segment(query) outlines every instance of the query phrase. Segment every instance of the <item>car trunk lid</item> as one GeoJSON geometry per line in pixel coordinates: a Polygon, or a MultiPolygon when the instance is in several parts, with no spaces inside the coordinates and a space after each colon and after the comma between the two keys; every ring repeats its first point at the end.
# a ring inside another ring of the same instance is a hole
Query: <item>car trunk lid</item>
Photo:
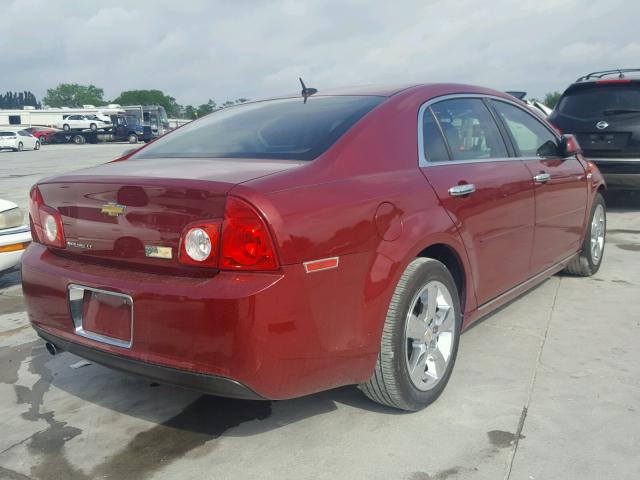
{"type": "Polygon", "coordinates": [[[162,268],[180,268],[177,258],[180,236],[185,226],[195,221],[223,218],[227,193],[237,184],[297,166],[297,162],[283,161],[196,159],[149,159],[115,162],[44,181],[37,185],[46,204],[61,213],[67,247],[61,254],[105,262],[117,262],[132,265],[162,268]]]}

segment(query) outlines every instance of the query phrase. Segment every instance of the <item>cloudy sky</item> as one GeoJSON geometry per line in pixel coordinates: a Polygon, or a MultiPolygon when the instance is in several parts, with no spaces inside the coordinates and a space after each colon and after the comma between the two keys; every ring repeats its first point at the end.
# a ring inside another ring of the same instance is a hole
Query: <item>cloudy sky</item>
{"type": "Polygon", "coordinates": [[[91,84],[104,88],[107,99],[116,97],[122,90],[156,88],[172,95],[182,104],[200,104],[211,98],[219,102],[240,97],[257,98],[298,91],[297,78],[301,74],[311,86],[319,88],[342,85],[446,81],[473,83],[500,89],[525,90],[538,97],[551,90],[561,90],[583,73],[615,67],[640,67],[640,40],[637,34],[640,4],[637,0],[496,0],[488,1],[464,0],[366,1],[326,0],[310,2],[299,0],[266,1],[152,0],[95,2],[70,0],[0,0],[0,90],[32,90],[39,98],[51,87],[63,82],[91,84]]]}

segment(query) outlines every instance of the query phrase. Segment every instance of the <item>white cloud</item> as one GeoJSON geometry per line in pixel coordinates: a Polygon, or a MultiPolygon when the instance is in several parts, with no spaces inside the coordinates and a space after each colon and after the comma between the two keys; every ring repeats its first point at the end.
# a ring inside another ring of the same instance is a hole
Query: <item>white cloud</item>
{"type": "Polygon", "coordinates": [[[330,0],[311,2],[284,0],[270,2],[239,0],[232,2],[193,0],[179,2],[164,0],[132,2],[113,0],[106,4],[60,0],[53,9],[47,0],[14,0],[3,6],[3,18],[28,18],[36,13],[37,22],[4,21],[0,34],[0,91],[29,89],[42,96],[46,89],[62,82],[91,83],[104,88],[109,99],[126,89],[158,88],[176,97],[181,104],[199,104],[211,98],[220,101],[241,97],[255,98],[298,91],[297,76],[302,74],[309,84],[320,89],[355,84],[449,81],[474,83],[501,89],[525,89],[535,96],[563,88],[582,74],[603,68],[636,65],[640,47],[630,36],[640,15],[640,3],[611,0],[605,4],[581,0],[496,0],[492,2],[473,0],[342,1],[330,0]]]}

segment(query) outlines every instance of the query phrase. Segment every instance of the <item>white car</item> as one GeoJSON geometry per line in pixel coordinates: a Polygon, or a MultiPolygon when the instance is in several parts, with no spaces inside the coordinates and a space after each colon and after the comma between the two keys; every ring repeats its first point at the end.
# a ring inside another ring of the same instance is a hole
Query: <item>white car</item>
{"type": "Polygon", "coordinates": [[[107,116],[99,113],[97,114],[90,114],[84,115],[90,120],[97,120],[102,122],[108,125],[110,125],[112,122],[109,116],[107,116]]]}
{"type": "Polygon", "coordinates": [[[88,116],[79,114],[72,114],[64,117],[62,121],[57,123],[55,127],[61,128],[65,131],[68,131],[72,129],[80,129],[84,130],[89,129],[93,131],[110,127],[106,123],[98,119],[93,114],[91,119],[88,116]]]}
{"type": "Polygon", "coordinates": [[[12,202],[0,199],[0,274],[10,269],[19,264],[23,252],[32,240],[29,226],[23,224],[24,218],[23,213],[17,205],[12,202]]]}
{"type": "Polygon", "coordinates": [[[2,129],[0,132],[0,150],[5,149],[10,149],[16,151],[29,150],[27,149],[36,150],[40,150],[40,143],[38,139],[25,130],[14,130],[2,129]]]}

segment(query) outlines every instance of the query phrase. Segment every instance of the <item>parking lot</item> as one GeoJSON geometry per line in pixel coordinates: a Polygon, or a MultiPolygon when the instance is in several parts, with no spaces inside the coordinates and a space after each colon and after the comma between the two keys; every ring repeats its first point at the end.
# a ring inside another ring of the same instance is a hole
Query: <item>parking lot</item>
{"type": "MultiPolygon", "coordinates": [[[[371,403],[354,387],[345,387],[290,401],[264,402],[216,398],[139,379],[93,364],[83,365],[78,357],[66,352],[52,358],[28,324],[17,270],[0,277],[0,404],[4,429],[0,436],[0,479],[35,479],[150,478],[359,479],[451,480],[456,479],[632,479],[640,472],[640,303],[637,299],[640,286],[640,195],[608,195],[609,211],[606,250],[601,270],[591,279],[557,275],[463,333],[457,363],[449,385],[438,401],[419,413],[402,413],[371,403]]],[[[127,144],[106,145],[45,145],[41,151],[0,154],[0,198],[11,200],[26,210],[29,187],[42,177],[111,160],[132,147],[127,144]]]]}

